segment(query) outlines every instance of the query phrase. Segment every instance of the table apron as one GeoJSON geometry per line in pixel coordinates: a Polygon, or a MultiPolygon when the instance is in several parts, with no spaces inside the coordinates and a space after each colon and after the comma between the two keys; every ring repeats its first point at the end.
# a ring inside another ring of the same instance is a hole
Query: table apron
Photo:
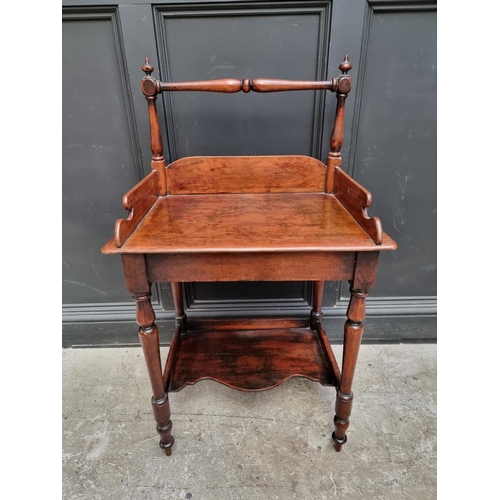
{"type": "Polygon", "coordinates": [[[145,254],[149,282],[208,282],[231,281],[289,281],[332,280],[353,280],[357,252],[334,252],[309,251],[305,252],[217,253],[145,254]]]}

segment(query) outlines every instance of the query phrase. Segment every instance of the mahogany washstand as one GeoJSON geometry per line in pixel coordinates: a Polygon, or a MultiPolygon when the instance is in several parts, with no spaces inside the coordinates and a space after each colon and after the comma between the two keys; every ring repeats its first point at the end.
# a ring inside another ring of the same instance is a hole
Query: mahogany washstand
{"type": "Polygon", "coordinates": [[[340,151],[343,139],[345,101],[353,83],[348,73],[352,67],[347,58],[340,64],[341,76],[327,81],[296,81],[265,79],[223,80],[163,83],[152,78],[153,67],[146,58],[142,89],[148,103],[153,170],[123,197],[123,205],[130,212],[128,218],[116,221],[115,236],[101,249],[104,254],[121,254],[127,288],[136,302],[139,333],[153,392],[152,402],[161,448],[170,456],[174,442],[168,394],[203,379],[211,379],[241,391],[257,391],[274,388],[292,376],[301,376],[336,388],[337,394],[335,409],[333,440],[337,452],[345,442],[353,398],[352,387],[356,362],[363,331],[366,298],[375,281],[379,252],[396,249],[397,245],[382,229],[380,219],[366,215],[372,200],[370,193],[343,171],[340,151]],[[287,90],[329,90],[336,93],[337,105],[327,164],[306,156],[185,157],[166,166],[156,106],[157,95],[165,91],[246,92],[271,92],[287,90]],[[310,317],[303,319],[269,318],[264,319],[188,320],[183,307],[182,282],[250,281],[313,281],[313,303],[310,317]],[[349,280],[351,294],[344,331],[342,370],[338,366],[322,324],[321,307],[325,280],[349,280]],[[160,358],[158,329],[150,299],[153,282],[171,282],[175,307],[176,328],[164,370],[160,358]]]}

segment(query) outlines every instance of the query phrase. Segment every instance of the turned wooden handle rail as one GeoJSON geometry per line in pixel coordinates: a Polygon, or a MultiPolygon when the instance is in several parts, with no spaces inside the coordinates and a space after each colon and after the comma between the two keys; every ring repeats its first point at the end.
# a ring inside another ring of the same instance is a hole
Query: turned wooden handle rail
{"type": "Polygon", "coordinates": [[[146,75],[142,80],[142,90],[148,102],[151,139],[151,149],[153,154],[151,167],[158,172],[159,191],[162,196],[166,195],[168,191],[165,169],[165,162],[156,106],[157,95],[169,91],[196,91],[230,93],[242,92],[247,93],[251,91],[262,93],[284,91],[309,90],[329,90],[336,93],[337,101],[336,112],[330,142],[330,151],[327,161],[327,169],[325,185],[325,192],[332,193],[334,186],[335,167],[341,167],[342,161],[340,151],[342,145],[344,132],[344,113],[345,101],[352,86],[351,76],[347,74],[352,67],[346,54],[343,61],[339,66],[342,75],[326,81],[302,81],[260,78],[252,80],[247,78],[242,80],[228,78],[215,80],[184,82],[162,82],[153,78],[151,74],[154,70],[147,57],[142,69],[146,75]]]}
{"type": "Polygon", "coordinates": [[[342,93],[350,91],[351,79],[346,73],[353,67],[348,60],[348,56],[346,55],[343,62],[339,67],[342,71],[342,75],[337,78],[324,81],[301,81],[263,78],[238,80],[233,78],[201,81],[181,82],[162,82],[154,79],[150,76],[154,68],[149,62],[147,58],[145,63],[142,68],[147,75],[143,81],[143,91],[145,95],[152,95],[161,93],[167,91],[196,91],[230,93],[234,93],[242,91],[245,93],[252,91],[262,93],[283,91],[306,90],[329,90],[333,92],[339,91],[342,93]],[[348,79],[348,83],[341,83],[348,79]]]}
{"type": "Polygon", "coordinates": [[[242,91],[245,93],[252,91],[261,93],[268,92],[303,90],[326,90],[335,91],[337,87],[337,83],[335,79],[324,81],[299,81],[259,78],[254,80],[246,79],[242,80],[232,79],[224,79],[204,81],[182,82],[158,82],[155,87],[159,93],[166,91],[198,91],[228,93],[234,93],[242,91]]]}

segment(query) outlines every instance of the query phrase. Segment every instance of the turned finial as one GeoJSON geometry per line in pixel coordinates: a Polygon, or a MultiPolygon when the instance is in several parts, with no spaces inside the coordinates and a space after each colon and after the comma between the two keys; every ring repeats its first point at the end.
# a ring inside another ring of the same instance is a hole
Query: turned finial
{"type": "Polygon", "coordinates": [[[161,82],[156,82],[154,78],[150,75],[154,71],[154,67],[149,62],[149,58],[146,58],[143,67],[142,65],[142,69],[147,75],[143,77],[141,85],[143,93],[147,99],[156,99],[156,94],[159,93],[157,86],[161,82]]]}
{"type": "Polygon", "coordinates": [[[142,67],[143,72],[145,72],[147,76],[150,76],[153,71],[154,71],[154,67],[149,63],[149,58],[147,58],[145,59],[145,63],[142,67]]]}
{"type": "Polygon", "coordinates": [[[352,70],[352,65],[349,61],[349,56],[346,54],[344,58],[344,60],[339,66],[339,68],[342,72],[342,74],[347,74],[347,73],[351,68],[352,70]]]}

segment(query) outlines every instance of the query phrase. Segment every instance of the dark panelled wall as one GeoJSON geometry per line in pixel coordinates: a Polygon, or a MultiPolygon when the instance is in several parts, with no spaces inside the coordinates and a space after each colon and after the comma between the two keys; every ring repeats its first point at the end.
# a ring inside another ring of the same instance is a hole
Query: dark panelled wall
{"type": "MultiPolygon", "coordinates": [[[[165,81],[203,79],[272,77],[290,79],[325,79],[335,77],[344,54],[350,54],[354,86],[346,105],[346,131],[343,149],[344,168],[373,193],[374,202],[369,214],[380,216],[384,228],[400,245],[396,252],[382,253],[376,288],[368,299],[365,341],[433,341],[436,336],[436,3],[427,1],[366,0],[302,1],[173,1],[160,3],[140,0],[123,0],[112,6],[97,0],[64,0],[63,5],[63,344],[65,346],[138,344],[134,304],[124,286],[120,258],[101,255],[100,249],[113,234],[115,220],[127,214],[121,206],[121,196],[149,171],[150,156],[147,105],[139,88],[145,56],[155,65],[155,76],[165,81]]],[[[191,155],[307,154],[325,161],[335,105],[335,95],[312,91],[296,93],[222,95],[202,93],[163,94],[159,109],[167,161],[191,155]]],[[[188,316],[231,316],[308,315],[311,301],[311,283],[184,284],[188,316]]],[[[326,287],[324,302],[325,324],[333,342],[341,338],[348,297],[347,284],[331,282],[326,287]]],[[[168,285],[154,288],[154,301],[163,342],[168,342],[173,328],[173,303],[168,285]]]]}

